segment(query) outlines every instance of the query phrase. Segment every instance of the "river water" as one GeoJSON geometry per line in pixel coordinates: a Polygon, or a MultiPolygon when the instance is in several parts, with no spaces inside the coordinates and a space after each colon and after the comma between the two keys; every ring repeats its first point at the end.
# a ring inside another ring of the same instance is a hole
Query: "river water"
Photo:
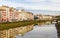
{"type": "Polygon", "coordinates": [[[57,30],[56,29],[55,24],[45,24],[43,25],[35,25],[33,28],[33,30],[27,33],[22,36],[18,36],[15,38],[58,38],[57,34],[57,30]]]}
{"type": "Polygon", "coordinates": [[[55,24],[51,24],[41,23],[37,23],[39,24],[35,24],[24,26],[13,28],[6,30],[4,30],[0,31],[0,38],[58,38],[57,34],[58,36],[57,31],[57,30],[55,26],[55,24]]]}

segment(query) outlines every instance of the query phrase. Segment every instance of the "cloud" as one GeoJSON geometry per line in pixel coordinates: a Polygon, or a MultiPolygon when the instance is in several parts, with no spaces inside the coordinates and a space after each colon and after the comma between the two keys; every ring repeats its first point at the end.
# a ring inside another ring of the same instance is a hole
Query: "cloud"
{"type": "Polygon", "coordinates": [[[24,0],[27,2],[40,2],[45,1],[47,0],[24,0]]]}
{"type": "Polygon", "coordinates": [[[47,5],[45,4],[49,4],[53,5],[51,4],[56,5],[60,5],[60,0],[23,0],[26,2],[34,4],[40,4],[40,5],[42,4],[47,5]]]}
{"type": "Polygon", "coordinates": [[[12,7],[19,7],[17,6],[24,7],[26,5],[21,3],[16,3],[12,1],[8,0],[10,1],[5,0],[1,0],[0,3],[0,5],[4,5],[12,7]]]}
{"type": "Polygon", "coordinates": [[[60,0],[49,0],[50,2],[59,3],[60,3],[60,0]]]}
{"type": "MultiPolygon", "coordinates": [[[[40,12],[42,11],[38,12],[37,11],[36,13],[45,14],[57,15],[60,14],[60,6],[60,0],[0,0],[0,7],[2,5],[6,5],[12,7],[16,7],[14,8],[19,7],[20,7],[31,10],[47,10],[54,11],[59,11],[59,12],[42,12],[44,11],[40,12]]],[[[36,12],[33,11],[34,13],[36,12]]]]}
{"type": "Polygon", "coordinates": [[[56,11],[60,11],[60,0],[20,0],[20,2],[17,0],[16,1],[10,0],[1,0],[0,3],[0,5],[7,5],[13,7],[22,7],[28,9],[30,9],[35,10],[33,9],[40,10],[51,10],[56,11]],[[18,4],[18,2],[19,2],[19,3],[18,4]]]}
{"type": "Polygon", "coordinates": [[[42,6],[30,6],[29,8],[29,6],[25,8],[28,8],[34,10],[47,10],[56,11],[60,11],[60,7],[48,6],[40,5],[42,6]]]}
{"type": "Polygon", "coordinates": [[[25,0],[23,1],[30,2],[34,2],[32,3],[36,2],[34,3],[39,2],[47,2],[48,1],[49,2],[60,3],[60,0],[25,0]]]}

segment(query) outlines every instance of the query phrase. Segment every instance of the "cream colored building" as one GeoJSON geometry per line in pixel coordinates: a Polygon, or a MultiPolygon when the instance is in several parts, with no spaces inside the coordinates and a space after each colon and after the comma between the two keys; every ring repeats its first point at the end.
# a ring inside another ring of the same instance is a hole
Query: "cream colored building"
{"type": "Polygon", "coordinates": [[[27,19],[30,20],[34,20],[34,14],[30,12],[27,12],[27,19]]]}
{"type": "Polygon", "coordinates": [[[52,20],[52,16],[48,15],[44,15],[38,14],[40,15],[35,15],[37,16],[39,20],[52,20]]]}
{"type": "Polygon", "coordinates": [[[27,20],[34,20],[34,16],[33,13],[25,11],[26,10],[22,9],[17,11],[20,12],[19,15],[19,19],[20,21],[27,20]]]}

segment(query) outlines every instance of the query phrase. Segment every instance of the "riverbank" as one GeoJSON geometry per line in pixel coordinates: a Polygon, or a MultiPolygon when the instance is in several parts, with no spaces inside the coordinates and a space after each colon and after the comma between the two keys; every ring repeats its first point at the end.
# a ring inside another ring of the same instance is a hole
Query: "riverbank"
{"type": "Polygon", "coordinates": [[[59,38],[60,38],[60,22],[55,24],[57,31],[58,35],[57,33],[58,37],[59,38]]]}
{"type": "Polygon", "coordinates": [[[57,25],[55,26],[59,26],[57,27],[60,28],[60,22],[55,24],[57,25]]]}
{"type": "Polygon", "coordinates": [[[33,20],[35,21],[24,21],[14,22],[10,22],[0,23],[0,30],[2,30],[12,28],[23,26],[34,24],[43,22],[47,22],[44,20],[37,20],[39,21],[33,20]]]}

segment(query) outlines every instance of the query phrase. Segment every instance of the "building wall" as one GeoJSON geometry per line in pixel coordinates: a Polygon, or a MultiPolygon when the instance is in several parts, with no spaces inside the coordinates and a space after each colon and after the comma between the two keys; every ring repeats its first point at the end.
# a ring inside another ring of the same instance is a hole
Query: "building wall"
{"type": "Polygon", "coordinates": [[[10,22],[17,21],[30,20],[34,20],[34,16],[33,13],[29,12],[27,12],[27,11],[23,9],[19,10],[14,9],[16,8],[5,6],[0,6],[0,22],[10,22]]]}
{"type": "Polygon", "coordinates": [[[29,12],[27,12],[27,16],[28,20],[34,20],[34,16],[33,13],[29,12]]]}
{"type": "Polygon", "coordinates": [[[0,8],[1,17],[1,21],[4,22],[6,22],[8,18],[6,17],[9,16],[9,13],[8,14],[7,16],[7,12],[10,12],[8,10],[8,8],[4,9],[2,9],[0,8]]]}
{"type": "Polygon", "coordinates": [[[16,9],[11,7],[5,6],[1,6],[0,9],[0,15],[1,13],[0,21],[3,22],[8,22],[6,21],[12,22],[14,20],[18,21],[16,20],[18,20],[18,16],[19,14],[16,10],[16,9]]]}
{"type": "Polygon", "coordinates": [[[20,14],[19,17],[20,15],[20,20],[23,20],[21,21],[26,20],[34,20],[34,15],[30,12],[28,12],[24,10],[19,10],[20,14]]]}
{"type": "Polygon", "coordinates": [[[18,10],[19,14],[19,19],[20,21],[27,20],[26,13],[24,10],[18,10]]]}
{"type": "Polygon", "coordinates": [[[37,16],[39,20],[52,20],[52,16],[48,15],[35,15],[37,16]]]}

